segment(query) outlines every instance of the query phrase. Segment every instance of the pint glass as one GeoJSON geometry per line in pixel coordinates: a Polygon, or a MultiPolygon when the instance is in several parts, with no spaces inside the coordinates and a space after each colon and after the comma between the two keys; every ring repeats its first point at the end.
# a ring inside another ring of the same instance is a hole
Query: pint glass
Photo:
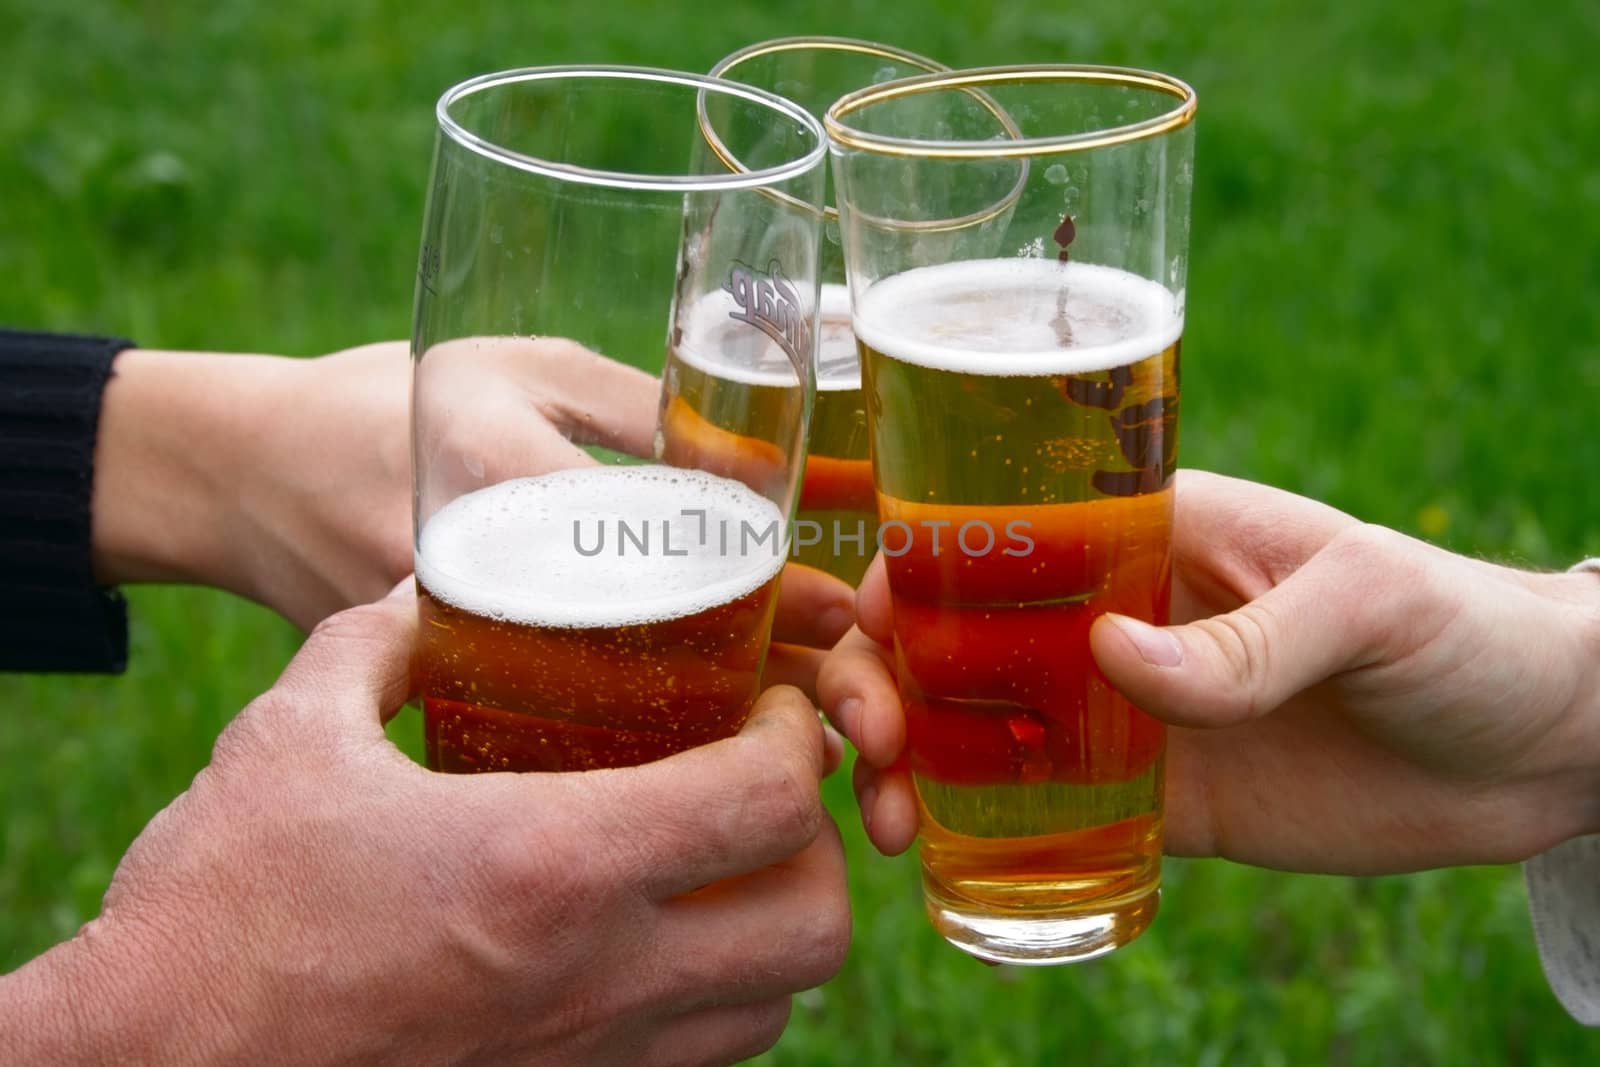
{"type": "MultiPolygon", "coordinates": [[[[817,397],[811,424],[809,453],[794,530],[793,560],[828,571],[852,584],[858,583],[875,550],[877,523],[858,355],[851,328],[837,215],[829,187],[819,257],[821,291],[817,346],[817,397]]],[[[782,38],[749,45],[721,59],[710,75],[766,89],[795,102],[820,119],[830,104],[847,92],[902,77],[947,69],[933,60],[886,45],[847,38],[819,36],[782,38]]],[[[716,369],[674,359],[667,368],[668,388],[760,393],[761,382],[742,381],[716,369]]],[[[747,166],[723,141],[714,122],[707,121],[702,135],[733,170],[747,166]]],[[[663,428],[669,448],[679,447],[695,428],[668,422],[663,428]]]]}
{"type": "Polygon", "coordinates": [[[800,107],[755,89],[686,74],[635,68],[540,68],[477,77],[446,92],[437,106],[439,131],[418,272],[414,332],[415,565],[421,617],[419,667],[429,765],[444,771],[576,770],[644,762],[737,732],[757,694],[802,466],[813,385],[812,329],[825,144],[819,123],[800,107]],[[769,383],[769,402],[761,411],[726,396],[715,413],[699,408],[708,398],[663,397],[659,373],[668,347],[769,383]],[[671,403],[737,430],[748,446],[712,470],[685,469],[663,461],[658,427],[671,403]],[[753,163],[736,174],[693,144],[707,113],[753,163]]]}
{"type": "Polygon", "coordinates": [[[849,94],[828,112],[856,334],[862,353],[875,481],[894,617],[896,675],[907,719],[909,759],[919,805],[925,896],[933,924],[954,944],[987,960],[1042,963],[1089,958],[1124,944],[1148,926],[1157,907],[1161,846],[1164,729],[1109,687],[1089,656],[1089,625],[1108,610],[1159,624],[1168,622],[1180,345],[1184,311],[1195,98],[1189,86],[1164,75],[1104,67],[1016,67],[920,76],[849,94]],[[993,139],[986,126],[994,106],[1016,123],[1017,137],[993,139]],[[1008,212],[983,213],[1017,189],[1008,212]]]}

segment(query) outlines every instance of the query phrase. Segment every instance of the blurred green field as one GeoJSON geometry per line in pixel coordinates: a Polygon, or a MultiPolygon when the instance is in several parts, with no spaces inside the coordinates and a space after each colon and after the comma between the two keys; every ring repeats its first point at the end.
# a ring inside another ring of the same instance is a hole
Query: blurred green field
{"type": "MultiPolygon", "coordinates": [[[[788,33],[827,32],[887,39],[958,65],[1036,60],[1129,63],[1172,70],[1200,92],[1194,239],[1185,352],[1183,463],[1266,480],[1463,551],[1552,567],[1600,549],[1600,83],[1591,76],[1600,5],[1358,1],[1306,6],[1251,0],[1074,4],[780,0],[712,8],[667,2],[439,5],[363,0],[169,5],[101,0],[0,0],[6,46],[0,106],[0,323],[125,333],[151,346],[314,354],[407,332],[435,97],[454,80],[488,69],[567,61],[634,62],[702,69],[742,42],[788,33]]],[[[879,859],[864,846],[844,781],[828,790],[850,846],[857,935],[845,974],[802,1000],[789,1033],[768,1060],[780,1064],[1284,1063],[1599,1063],[1600,1041],[1567,1021],[1539,975],[1516,871],[1484,868],[1378,880],[1291,876],[1211,862],[1171,863],[1161,919],[1133,948],[1076,969],[988,970],[940,944],[921,917],[914,861],[879,859]]],[[[298,635],[262,610],[207,591],[135,590],[132,666],[124,679],[0,679],[0,971],[17,966],[92,917],[119,855],[147,819],[188,783],[231,714],[273,680],[298,635]]],[[[408,712],[395,734],[413,749],[418,725],[408,712]]]]}

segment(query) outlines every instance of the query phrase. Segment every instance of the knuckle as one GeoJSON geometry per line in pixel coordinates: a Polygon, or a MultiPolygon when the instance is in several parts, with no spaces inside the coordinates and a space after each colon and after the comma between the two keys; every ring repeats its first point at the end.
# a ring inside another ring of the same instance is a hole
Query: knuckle
{"type": "MultiPolygon", "coordinates": [[[[769,919],[770,941],[760,960],[764,974],[787,992],[795,993],[822,985],[838,974],[846,962],[853,933],[842,843],[836,828],[830,824],[823,836],[782,873],[781,903],[774,906],[769,919]]],[[[739,968],[754,966],[754,960],[730,961],[730,965],[739,968]]]]}
{"type": "Polygon", "coordinates": [[[728,1010],[686,1048],[683,1044],[659,1044],[645,1062],[651,1067],[704,1067],[743,1062],[771,1050],[783,1035],[792,1014],[792,999],[785,996],[728,1010]]]}
{"type": "Polygon", "coordinates": [[[1427,558],[1427,546],[1397,531],[1373,523],[1362,523],[1344,528],[1332,538],[1323,554],[1342,571],[1372,587],[1401,593],[1411,591],[1414,581],[1425,579],[1430,571],[1427,558]],[[1379,578],[1383,579],[1381,585],[1372,581],[1379,578]]]}
{"type": "Polygon", "coordinates": [[[333,642],[340,643],[353,641],[366,642],[381,638],[391,625],[392,616],[388,608],[378,604],[368,604],[349,608],[324,618],[313,628],[308,641],[323,644],[333,642]]]}
{"type": "Polygon", "coordinates": [[[810,965],[801,977],[804,988],[810,988],[823,984],[838,974],[846,962],[850,945],[852,926],[848,903],[842,893],[829,895],[819,908],[810,927],[805,953],[810,965]]]}
{"type": "Polygon", "coordinates": [[[809,964],[806,973],[799,976],[807,988],[828,981],[843,968],[849,951],[853,926],[845,877],[842,845],[836,828],[830,826],[824,842],[818,844],[828,850],[824,876],[827,883],[807,894],[807,901],[812,910],[803,928],[803,954],[809,964]]]}
{"type": "Polygon", "coordinates": [[[811,703],[800,689],[792,685],[786,684],[779,684],[768,688],[762,695],[762,703],[769,705],[786,706],[792,708],[807,710],[811,709],[811,703]]]}
{"type": "Polygon", "coordinates": [[[772,827],[776,837],[793,844],[797,851],[814,841],[822,828],[826,815],[822,805],[818,783],[812,774],[796,765],[796,761],[767,758],[753,764],[755,772],[749,779],[747,803],[752,804],[761,815],[760,823],[772,827]]]}
{"type": "Polygon", "coordinates": [[[1390,531],[1383,527],[1369,523],[1358,523],[1337,532],[1324,550],[1326,554],[1352,563],[1383,556],[1390,548],[1390,531]]]}
{"type": "Polygon", "coordinates": [[[1348,598],[1346,625],[1356,632],[1387,631],[1384,621],[1404,617],[1418,618],[1419,612],[1428,615],[1451,600],[1449,585],[1457,568],[1439,564],[1446,557],[1438,550],[1397,531],[1376,524],[1364,523],[1346,528],[1334,537],[1325,551],[1326,561],[1342,576],[1348,576],[1342,584],[1359,595],[1348,598]]]}
{"type": "Polygon", "coordinates": [[[1207,620],[1201,624],[1213,639],[1220,655],[1226,681],[1246,697],[1246,714],[1252,717],[1263,710],[1261,686],[1270,675],[1272,664],[1272,634],[1275,628],[1271,610],[1257,602],[1252,602],[1235,611],[1207,620]]]}
{"type": "Polygon", "coordinates": [[[743,1047],[736,1050],[735,1060],[742,1060],[764,1053],[775,1046],[786,1029],[792,1014],[792,998],[785,996],[751,1006],[749,1013],[747,1033],[743,1047]]]}

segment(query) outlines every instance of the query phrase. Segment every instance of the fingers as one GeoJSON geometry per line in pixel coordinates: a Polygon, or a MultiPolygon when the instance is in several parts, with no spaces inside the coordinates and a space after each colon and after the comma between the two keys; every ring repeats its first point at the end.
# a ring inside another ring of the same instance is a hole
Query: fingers
{"type": "Polygon", "coordinates": [[[785,566],[773,630],[773,640],[763,675],[763,686],[793,685],[817,702],[817,677],[826,657],[824,650],[831,648],[850,627],[854,616],[853,592],[847,584],[817,569],[792,563],[785,566]]]}
{"type": "Polygon", "coordinates": [[[341,725],[381,738],[381,723],[397,712],[412,691],[411,663],[416,638],[417,610],[412,582],[407,578],[382,600],[328,617],[314,629],[274,686],[279,706],[317,718],[342,717],[341,725]]]}
{"type": "Polygon", "coordinates": [[[881,768],[891,766],[899,757],[906,743],[905,717],[896,686],[889,650],[857,629],[852,629],[828,655],[818,676],[817,687],[822,706],[831,721],[855,746],[869,765],[881,768]]]}
{"type": "MultiPolygon", "coordinates": [[[[853,770],[853,782],[864,826],[873,845],[886,855],[896,855],[908,849],[918,830],[918,815],[913,786],[904,761],[906,726],[888,649],[854,628],[829,655],[818,678],[818,690],[829,718],[855,745],[859,754],[853,770]]],[[[874,564],[881,585],[883,574],[881,561],[874,564]]]]}
{"type": "Polygon", "coordinates": [[[664,990],[693,990],[699,1003],[728,1005],[763,1001],[819,985],[833,977],[845,961],[851,930],[843,848],[839,833],[830,818],[810,846],[787,861],[697,891],[663,904],[658,932],[659,959],[669,961],[664,990]]]}
{"type": "Polygon", "coordinates": [[[854,623],[855,611],[854,592],[848,584],[833,576],[811,567],[791,563],[784,568],[773,632],[773,640],[820,649],[830,649],[854,623]]]}
{"type": "Polygon", "coordinates": [[[748,724],[738,736],[639,767],[588,773],[581,784],[600,829],[622,846],[617,876],[640,886],[652,899],[664,899],[792,857],[813,842],[826,820],[818,789],[825,765],[825,741],[816,709],[799,691],[784,686],[763,693],[748,724]]]}
{"type": "Polygon", "coordinates": [[[843,737],[830,725],[824,722],[823,726],[824,742],[824,777],[831,776],[841,764],[845,753],[845,743],[843,737]]]}
{"type": "Polygon", "coordinates": [[[697,1067],[741,1062],[773,1048],[789,1022],[792,1004],[788,995],[757,1003],[706,1009],[686,1015],[658,1028],[642,1055],[634,1061],[646,1067],[697,1067]]]}
{"type": "Polygon", "coordinates": [[[661,382],[657,378],[605,358],[575,342],[561,338],[516,339],[468,337],[433,345],[417,365],[414,391],[416,452],[432,479],[423,495],[442,501],[467,491],[510,478],[595,463],[582,446],[596,444],[642,457],[652,455],[661,382]]]}
{"type": "Polygon", "coordinates": [[[523,363],[524,380],[535,384],[538,393],[550,399],[543,406],[547,414],[579,444],[596,444],[643,458],[652,455],[660,399],[661,379],[601,355],[576,342],[561,338],[540,338],[529,345],[528,357],[523,363]]]}
{"type": "Polygon", "coordinates": [[[865,634],[886,646],[892,645],[892,613],[885,561],[881,552],[868,567],[856,595],[856,623],[865,634]]]}
{"type": "Polygon", "coordinates": [[[815,648],[773,643],[770,647],[762,675],[762,689],[778,686],[791,686],[802,691],[815,705],[817,701],[817,677],[828,654],[815,648]]]}
{"type": "Polygon", "coordinates": [[[874,768],[863,759],[857,759],[852,776],[864,828],[874,846],[885,855],[892,856],[902,853],[914,842],[919,828],[919,821],[914,786],[903,760],[892,768],[884,770],[874,768]]]}
{"type": "MultiPolygon", "coordinates": [[[[763,673],[762,689],[786,685],[800,689],[815,706],[820,702],[816,692],[816,680],[820,667],[826,658],[826,654],[817,650],[778,646],[774,646],[763,673]]],[[[844,752],[844,739],[831,724],[824,723],[824,777],[831,775],[840,765],[844,752]]]]}
{"type": "Polygon", "coordinates": [[[1359,526],[1340,536],[1279,584],[1234,611],[1179,626],[1161,628],[1114,614],[1097,619],[1089,635],[1094,656],[1107,678],[1134,704],[1171,724],[1196,727],[1233,725],[1268,713],[1294,695],[1333,676],[1371,661],[1390,638],[1393,626],[1408,614],[1398,601],[1409,594],[1405,563],[1394,557],[1383,536],[1359,526]]]}

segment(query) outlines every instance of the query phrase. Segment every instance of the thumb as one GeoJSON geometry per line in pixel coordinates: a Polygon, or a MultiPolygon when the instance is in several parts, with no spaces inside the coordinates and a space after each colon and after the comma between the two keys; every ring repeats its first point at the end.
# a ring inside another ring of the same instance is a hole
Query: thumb
{"type": "Polygon", "coordinates": [[[1223,727],[1266,715],[1303,690],[1365,662],[1377,637],[1368,600],[1338,567],[1315,558],[1276,587],[1234,611],[1176,626],[1160,627],[1110,613],[1096,620],[1089,634],[1092,652],[1105,677],[1135,706],[1171,724],[1188,727],[1223,727]]]}
{"type": "Polygon", "coordinates": [[[341,724],[381,734],[381,724],[393,716],[412,693],[412,666],[417,626],[417,610],[412,579],[408,577],[380,601],[339,612],[318,624],[281,675],[274,689],[325,716],[343,720],[341,724]]]}

